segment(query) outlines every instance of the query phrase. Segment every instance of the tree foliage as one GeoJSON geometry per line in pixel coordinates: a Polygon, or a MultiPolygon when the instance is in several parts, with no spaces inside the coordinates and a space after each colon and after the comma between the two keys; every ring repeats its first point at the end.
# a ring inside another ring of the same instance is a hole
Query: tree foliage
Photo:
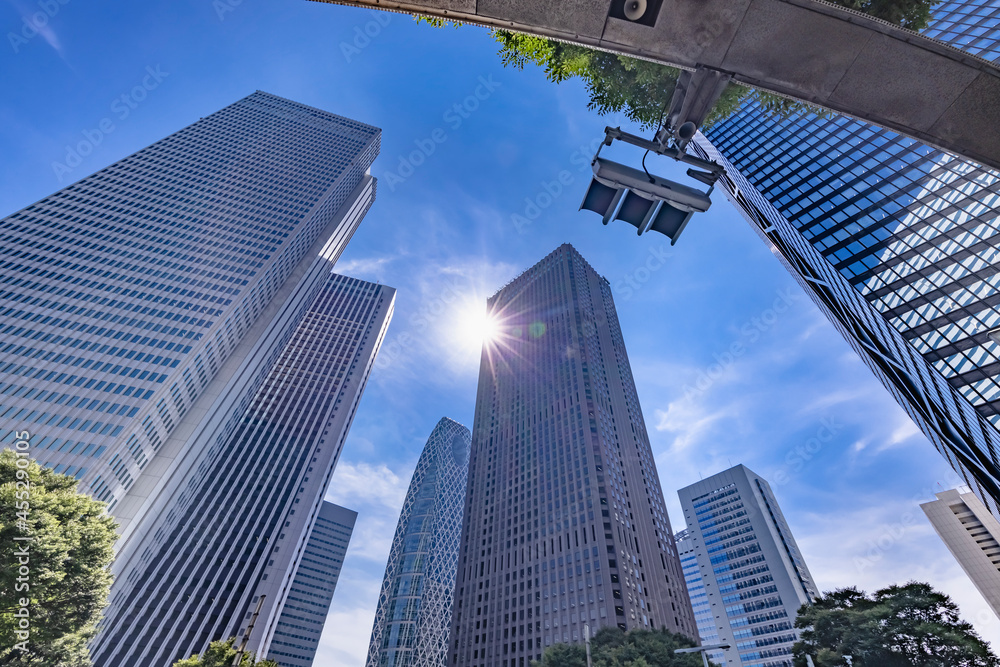
{"type": "MultiPolygon", "coordinates": [[[[177,661],[173,667],[230,667],[236,655],[235,638],[212,642],[207,650],[200,656],[196,655],[177,661]]],[[[240,667],[279,667],[278,663],[270,660],[257,661],[252,653],[245,651],[240,660],[240,667]]]]}
{"type": "MultiPolygon", "coordinates": [[[[703,660],[696,654],[675,655],[674,649],[694,647],[694,642],[682,635],[662,630],[657,631],[637,630],[626,633],[616,628],[603,628],[591,640],[592,663],[594,667],[701,667],[703,660]]],[[[555,644],[544,651],[541,661],[532,663],[534,667],[584,667],[586,663],[585,647],[579,644],[555,644]]]]}
{"type": "Polygon", "coordinates": [[[845,664],[844,655],[852,656],[855,667],[998,667],[1000,662],[973,630],[970,624],[960,620],[958,609],[949,597],[932,589],[928,584],[912,582],[903,586],[892,586],[877,591],[871,596],[854,588],[839,589],[817,599],[813,605],[804,605],[799,611],[795,627],[803,628],[802,639],[794,646],[795,666],[803,667],[807,664],[805,655],[811,655],[816,667],[839,667],[845,664]]]}
{"type": "Polygon", "coordinates": [[[852,9],[895,25],[917,32],[926,28],[929,22],[931,9],[941,0],[830,0],[835,4],[852,9]]]}
{"type": "MultiPolygon", "coordinates": [[[[542,67],[548,80],[557,83],[576,77],[584,81],[590,94],[589,108],[603,115],[622,112],[631,120],[647,128],[658,128],[675,87],[680,70],[647,61],[529,35],[497,30],[493,34],[500,46],[500,56],[504,65],[521,69],[529,63],[542,67]]],[[[741,86],[729,85],[705,123],[710,124],[735,112],[749,91],[741,86]]]]}
{"type": "Polygon", "coordinates": [[[109,569],[116,537],[114,520],[105,513],[105,504],[76,491],[77,479],[57,473],[23,457],[21,467],[14,451],[6,448],[0,454],[0,613],[0,664],[83,667],[90,665],[87,643],[96,633],[96,624],[106,603],[112,578],[109,569]],[[27,601],[29,636],[24,644],[16,631],[21,627],[22,599],[27,601]],[[30,541],[15,540],[29,536],[30,541]]]}

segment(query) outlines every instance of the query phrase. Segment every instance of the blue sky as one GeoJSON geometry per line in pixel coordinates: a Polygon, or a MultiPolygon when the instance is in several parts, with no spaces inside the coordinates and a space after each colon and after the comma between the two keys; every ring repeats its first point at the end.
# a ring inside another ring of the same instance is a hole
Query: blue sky
{"type": "MultiPolygon", "coordinates": [[[[1000,638],[1000,625],[916,506],[958,483],[953,473],[725,199],[717,194],[711,211],[694,219],[675,248],[658,235],[639,238],[623,222],[604,228],[593,214],[576,212],[588,179],[587,161],[605,125],[625,122],[586,111],[587,93],[577,81],[553,86],[536,70],[503,70],[488,32],[473,27],[433,29],[401,16],[295,0],[154,0],[144,3],[8,0],[0,6],[0,75],[5,93],[0,108],[0,213],[12,212],[258,89],[382,127],[382,152],[372,171],[380,179],[378,199],[341,261],[340,271],[398,288],[396,315],[333,481],[330,498],[360,512],[316,665],[363,666],[385,560],[405,490],[425,439],[442,415],[472,426],[479,348],[467,327],[491,293],[563,242],[571,242],[612,285],[668,507],[675,522],[681,519],[675,490],[739,462],[769,478],[813,574],[822,590],[851,585],[872,588],[913,579],[927,581],[954,597],[985,638],[1000,638]],[[40,11],[47,19],[38,35],[24,26],[40,11]],[[70,156],[67,146],[92,145],[87,155],[70,156]],[[735,342],[745,351],[727,356],[735,342]]],[[[673,165],[647,160],[650,169],[678,177],[673,165]]],[[[635,165],[642,154],[625,149],[613,153],[635,165]]]]}

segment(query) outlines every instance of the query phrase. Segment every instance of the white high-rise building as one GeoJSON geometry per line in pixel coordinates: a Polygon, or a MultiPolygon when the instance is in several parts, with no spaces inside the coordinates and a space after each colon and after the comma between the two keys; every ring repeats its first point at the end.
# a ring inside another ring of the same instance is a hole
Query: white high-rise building
{"type": "Polygon", "coordinates": [[[353,418],[393,311],[394,289],[330,273],[328,263],[320,258],[273,322],[266,336],[206,415],[190,439],[192,453],[153,502],[136,529],[125,538],[113,567],[116,577],[101,628],[91,650],[95,667],[170,667],[177,659],[203,652],[212,641],[244,636],[261,596],[264,600],[248,641],[248,648],[261,657],[269,652],[296,576],[302,573],[303,558],[353,418]],[[261,382],[252,384],[245,409],[235,402],[261,367],[267,368],[261,382]],[[318,295],[311,286],[320,278],[318,295]]]}
{"type": "Polygon", "coordinates": [[[1000,523],[975,494],[954,489],[935,494],[936,500],[920,505],[938,534],[995,613],[1000,617],[1000,523]]]}
{"type": "Polygon", "coordinates": [[[1,220],[0,228],[0,422],[6,434],[26,430],[31,433],[32,455],[41,463],[82,480],[79,488],[107,502],[124,532],[180,456],[188,431],[235,371],[268,322],[324,246],[328,260],[337,259],[375,195],[368,168],[379,150],[379,129],[259,91],[1,220]]]}
{"type": "Polygon", "coordinates": [[[80,489],[106,502],[120,526],[110,604],[90,649],[95,665],[168,667],[178,658],[203,651],[210,641],[246,634],[253,609],[264,600],[247,647],[263,656],[282,626],[283,611],[315,531],[325,493],[393,309],[394,289],[332,274],[331,269],[375,198],[375,182],[368,169],[379,148],[379,129],[264,93],[257,92],[0,221],[0,421],[6,432],[29,431],[34,459],[81,480],[80,489]]]}
{"type": "MultiPolygon", "coordinates": [[[[701,645],[719,644],[719,638],[711,603],[709,602],[696,553],[694,542],[688,529],[684,529],[675,535],[675,539],[695,620],[698,630],[701,645]]],[[[723,651],[710,651],[706,653],[709,659],[720,665],[725,663],[723,651]]]]}
{"type": "Polygon", "coordinates": [[[698,570],[697,576],[690,570],[693,564],[689,562],[686,571],[688,581],[701,585],[704,599],[697,598],[701,614],[698,625],[701,635],[715,635],[719,643],[731,645],[724,653],[724,664],[739,667],[792,667],[792,647],[799,637],[794,622],[799,608],[818,597],[818,591],[768,483],[743,465],[738,465],[677,491],[688,527],[683,547],[686,558],[694,557],[698,570]]]}
{"type": "Polygon", "coordinates": [[[311,534],[305,546],[299,567],[293,579],[271,641],[268,658],[285,667],[311,667],[325,623],[357,518],[357,512],[329,502],[323,502],[311,534]]]}

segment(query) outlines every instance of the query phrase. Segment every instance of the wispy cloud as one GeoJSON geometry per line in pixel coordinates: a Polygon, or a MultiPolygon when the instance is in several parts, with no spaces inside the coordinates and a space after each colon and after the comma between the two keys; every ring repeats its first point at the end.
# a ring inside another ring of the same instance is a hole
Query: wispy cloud
{"type": "Polygon", "coordinates": [[[727,415],[732,413],[723,408],[711,410],[704,403],[685,398],[681,398],[669,404],[666,410],[656,410],[654,428],[659,431],[664,431],[675,434],[670,448],[672,453],[676,453],[704,440],[704,436],[711,431],[713,426],[727,415]]]}
{"type": "Polygon", "coordinates": [[[318,655],[325,659],[321,664],[339,667],[360,667],[365,664],[382,578],[365,571],[355,555],[349,550],[334,596],[321,639],[318,655]]]}
{"type": "Polygon", "coordinates": [[[378,506],[398,512],[405,496],[407,483],[383,463],[372,465],[366,462],[356,463],[341,461],[337,467],[331,483],[331,487],[327,497],[332,502],[349,507],[361,505],[370,506],[378,506]]]}
{"type": "Polygon", "coordinates": [[[1000,633],[1000,622],[980,594],[971,587],[968,578],[925,518],[916,501],[896,499],[890,494],[866,494],[856,509],[836,513],[814,512],[795,526],[796,540],[821,591],[854,586],[870,592],[894,583],[902,584],[912,580],[926,582],[951,597],[958,605],[963,618],[971,623],[983,638],[995,642],[1000,633]]]}
{"type": "Polygon", "coordinates": [[[9,4],[16,10],[22,19],[22,23],[16,32],[8,32],[8,39],[16,54],[37,34],[66,62],[62,45],[50,22],[61,11],[64,2],[45,4],[41,3],[31,6],[15,0],[8,0],[9,4]]]}
{"type": "Polygon", "coordinates": [[[384,276],[387,265],[395,258],[391,256],[378,256],[380,257],[358,258],[338,262],[335,267],[336,272],[353,277],[371,280],[376,280],[381,281],[384,276]]]}
{"type": "Polygon", "coordinates": [[[388,338],[379,354],[379,382],[411,380],[418,377],[432,383],[438,378],[448,383],[477,374],[482,343],[477,334],[477,326],[485,316],[486,299],[518,272],[512,264],[473,257],[464,257],[435,262],[424,262],[414,266],[398,301],[397,313],[388,338]]]}

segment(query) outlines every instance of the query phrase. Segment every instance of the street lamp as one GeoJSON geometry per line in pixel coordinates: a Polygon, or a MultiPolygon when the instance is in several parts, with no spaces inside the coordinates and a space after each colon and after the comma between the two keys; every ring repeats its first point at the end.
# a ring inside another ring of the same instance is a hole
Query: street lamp
{"type": "Polygon", "coordinates": [[[705,645],[698,647],[683,649],[676,649],[675,654],[697,653],[701,653],[705,667],[709,667],[709,663],[705,652],[712,650],[727,650],[732,647],[728,644],[715,644],[711,645],[705,645]]]}

